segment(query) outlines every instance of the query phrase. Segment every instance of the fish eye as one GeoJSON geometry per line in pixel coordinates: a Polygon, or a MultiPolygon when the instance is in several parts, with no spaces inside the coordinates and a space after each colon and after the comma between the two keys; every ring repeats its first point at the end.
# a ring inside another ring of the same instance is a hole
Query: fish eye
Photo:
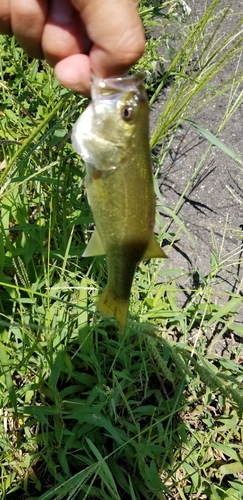
{"type": "Polygon", "coordinates": [[[121,111],[121,114],[124,121],[130,121],[133,117],[133,109],[132,107],[127,105],[128,106],[124,106],[121,111]]]}

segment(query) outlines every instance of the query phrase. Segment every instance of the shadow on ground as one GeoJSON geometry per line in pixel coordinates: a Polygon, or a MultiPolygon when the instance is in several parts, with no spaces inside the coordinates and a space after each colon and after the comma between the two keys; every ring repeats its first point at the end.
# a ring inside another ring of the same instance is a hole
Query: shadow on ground
{"type": "MultiPolygon", "coordinates": [[[[171,251],[166,265],[168,269],[181,268],[186,271],[186,276],[178,281],[178,289],[192,289],[199,288],[203,279],[212,273],[212,264],[215,254],[221,263],[222,270],[213,277],[213,294],[216,304],[224,304],[228,299],[228,294],[236,293],[242,279],[243,246],[243,180],[242,171],[234,160],[214,147],[203,161],[202,158],[208,146],[208,142],[189,123],[185,122],[177,131],[171,147],[158,177],[160,190],[164,201],[164,205],[173,209],[182,196],[182,200],[177,214],[183,221],[194,241],[194,246],[190,241],[187,235],[181,231],[171,251]],[[190,188],[182,195],[193,174],[200,161],[202,163],[198,173],[190,184],[190,188]]],[[[243,115],[243,105],[242,103],[219,135],[220,140],[238,154],[243,160],[243,135],[242,131],[243,115]]],[[[215,134],[228,105],[228,97],[220,96],[215,102],[208,104],[197,113],[195,121],[215,134]]],[[[170,87],[162,90],[151,110],[151,131],[155,128],[168,95],[170,87]]],[[[242,11],[242,3],[238,0],[233,4],[234,15],[228,17],[221,30],[223,35],[228,34],[239,18],[235,13],[242,11]]],[[[178,227],[162,209],[161,214],[168,232],[175,233],[178,227]]],[[[178,293],[179,306],[185,306],[190,297],[190,291],[178,293]]],[[[231,62],[226,68],[225,78],[236,71],[236,62],[231,62]]],[[[238,323],[243,324],[243,306],[237,317],[238,323]]],[[[220,1],[220,9],[228,6],[227,0],[220,1]]],[[[198,7],[196,11],[191,14],[195,18],[201,14],[198,7]]],[[[218,83],[223,80],[224,75],[220,74],[218,83]]],[[[154,151],[155,155],[159,153],[159,147],[154,151]]],[[[242,91],[243,85],[238,90],[238,94],[242,91]]]]}

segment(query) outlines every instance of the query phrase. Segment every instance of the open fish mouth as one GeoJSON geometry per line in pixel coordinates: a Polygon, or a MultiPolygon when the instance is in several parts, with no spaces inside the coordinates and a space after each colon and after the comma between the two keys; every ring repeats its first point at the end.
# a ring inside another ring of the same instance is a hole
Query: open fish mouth
{"type": "Polygon", "coordinates": [[[134,91],[141,90],[140,85],[142,89],[145,78],[145,73],[141,72],[135,74],[127,75],[116,77],[111,77],[104,79],[98,77],[94,75],[92,77],[92,84],[96,90],[100,90],[100,92],[104,93],[109,91],[110,93],[117,92],[121,91],[123,94],[126,90],[126,87],[130,91],[134,91]]]}

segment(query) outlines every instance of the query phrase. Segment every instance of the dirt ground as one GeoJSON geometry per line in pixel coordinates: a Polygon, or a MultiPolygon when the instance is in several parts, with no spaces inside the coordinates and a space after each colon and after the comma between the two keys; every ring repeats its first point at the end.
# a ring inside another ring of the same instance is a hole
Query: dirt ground
{"type": "MultiPolygon", "coordinates": [[[[220,253],[225,269],[215,278],[213,288],[217,292],[214,297],[216,304],[224,304],[228,299],[227,294],[236,291],[242,278],[242,264],[238,262],[243,258],[241,246],[243,239],[243,166],[241,170],[234,160],[216,148],[212,148],[210,153],[204,161],[198,174],[194,180],[191,188],[184,197],[184,201],[178,214],[190,232],[196,243],[195,248],[191,245],[187,235],[180,233],[179,241],[175,244],[165,265],[170,269],[181,268],[186,271],[186,275],[178,283],[178,287],[197,288],[200,284],[203,276],[207,276],[211,269],[210,261],[212,252],[220,253]],[[230,189],[235,191],[242,203],[237,202],[231,194],[230,189]]],[[[169,154],[162,168],[160,189],[166,206],[173,208],[208,146],[208,142],[191,126],[185,122],[178,131],[169,154]]],[[[219,139],[241,156],[243,161],[243,102],[220,134],[219,139]]],[[[203,126],[215,134],[228,105],[228,97],[222,96],[209,105],[207,105],[192,119],[203,126]]],[[[222,26],[220,35],[227,35],[243,15],[243,6],[241,0],[233,0],[232,14],[222,26]]],[[[154,129],[170,89],[166,88],[161,92],[151,111],[151,131],[154,129]]],[[[193,2],[188,1],[189,6],[193,5],[192,18],[196,19],[202,14],[204,2],[193,2]]],[[[227,66],[224,73],[217,76],[217,83],[236,71],[236,61],[227,66]]],[[[178,293],[178,299],[181,307],[188,301],[188,293],[178,293]]],[[[237,321],[243,325],[243,306],[239,311],[237,321]]],[[[220,0],[220,9],[229,6],[228,0],[220,0]]],[[[169,227],[169,231],[175,232],[176,225],[172,222],[169,227]]],[[[243,68],[243,60],[238,60],[238,71],[243,68]]],[[[243,83],[236,93],[239,94],[243,89],[243,83]]],[[[168,216],[162,211],[162,216],[165,221],[168,216]]],[[[243,340],[237,335],[237,344],[243,340]]]]}

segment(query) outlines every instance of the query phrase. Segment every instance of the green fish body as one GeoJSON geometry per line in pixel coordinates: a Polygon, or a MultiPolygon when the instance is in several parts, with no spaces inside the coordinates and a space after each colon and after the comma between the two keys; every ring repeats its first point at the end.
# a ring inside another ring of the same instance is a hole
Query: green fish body
{"type": "Polygon", "coordinates": [[[130,291],[137,264],[143,259],[166,257],[156,240],[154,234],[155,204],[149,142],[149,107],[142,74],[101,80],[95,77],[91,89],[92,101],[75,124],[72,135],[73,148],[83,157],[86,167],[86,181],[88,200],[93,214],[96,227],[83,256],[106,255],[108,272],[108,285],[98,299],[98,310],[102,315],[116,317],[121,331],[125,328],[129,304],[130,291]]]}

